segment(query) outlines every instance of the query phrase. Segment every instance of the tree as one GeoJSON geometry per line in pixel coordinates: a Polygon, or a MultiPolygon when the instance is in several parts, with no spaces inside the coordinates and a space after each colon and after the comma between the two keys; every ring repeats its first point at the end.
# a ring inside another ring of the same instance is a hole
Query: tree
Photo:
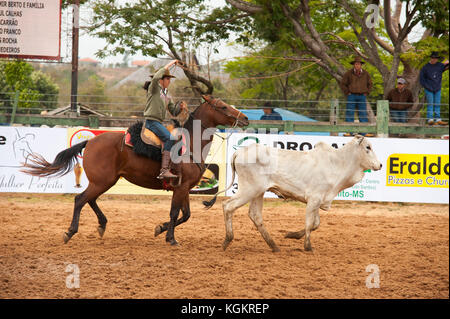
{"type": "Polygon", "coordinates": [[[27,62],[20,60],[5,62],[0,62],[0,99],[5,109],[11,109],[15,92],[19,92],[19,97],[18,108],[25,109],[27,113],[39,113],[43,109],[51,109],[56,107],[58,98],[59,89],[51,80],[48,76],[39,71],[35,71],[33,67],[27,62]]]}
{"type": "Polygon", "coordinates": [[[280,100],[272,105],[286,108],[299,109],[304,105],[302,112],[305,113],[311,106],[310,100],[319,100],[327,87],[329,86],[331,77],[322,70],[317,68],[314,63],[308,62],[306,65],[304,59],[292,57],[293,53],[289,48],[284,48],[280,46],[268,46],[244,58],[240,58],[225,64],[225,71],[230,73],[231,77],[240,80],[241,92],[241,96],[246,99],[280,100]],[[303,103],[292,102],[297,99],[303,103]]]}
{"type": "MultiPolygon", "coordinates": [[[[251,15],[253,22],[249,27],[253,29],[250,34],[272,43],[284,42],[289,44],[299,57],[310,58],[327,73],[339,82],[347,68],[350,56],[359,55],[374,67],[381,74],[384,96],[394,87],[399,70],[408,81],[416,99],[421,89],[418,80],[419,68],[415,61],[419,60],[424,65],[431,51],[439,51],[444,54],[448,54],[448,1],[444,0],[395,0],[394,10],[391,6],[391,0],[382,1],[384,7],[380,8],[380,1],[359,1],[335,0],[333,5],[328,2],[303,0],[297,1],[272,1],[258,0],[250,2],[239,0],[226,0],[228,4],[241,11],[251,15]],[[423,21],[424,28],[419,41],[415,43],[409,42],[408,37],[414,28],[423,21]],[[435,46],[422,47],[422,51],[416,50],[422,43],[434,42],[435,46]],[[377,27],[375,21],[379,12],[382,19],[377,27]],[[402,12],[406,13],[404,23],[400,20],[402,12]],[[415,60],[411,60],[411,52],[416,53],[415,60]]],[[[421,104],[416,104],[413,109],[414,113],[421,108],[421,104]]]]}
{"type": "Polygon", "coordinates": [[[115,4],[114,1],[96,0],[92,5],[94,12],[92,24],[86,29],[93,35],[106,40],[107,46],[98,54],[99,58],[108,55],[122,54],[126,52],[133,54],[139,51],[144,55],[153,57],[166,56],[172,59],[177,59],[184,62],[183,71],[189,80],[191,88],[197,95],[204,94],[210,94],[214,91],[210,79],[201,75],[190,66],[186,56],[200,46],[209,43],[215,43],[217,33],[221,37],[228,36],[229,30],[236,30],[236,26],[221,30],[214,24],[202,24],[200,20],[210,12],[209,7],[203,4],[203,0],[174,0],[162,1],[140,0],[122,5],[115,4]],[[214,34],[208,29],[214,29],[214,34]]]}

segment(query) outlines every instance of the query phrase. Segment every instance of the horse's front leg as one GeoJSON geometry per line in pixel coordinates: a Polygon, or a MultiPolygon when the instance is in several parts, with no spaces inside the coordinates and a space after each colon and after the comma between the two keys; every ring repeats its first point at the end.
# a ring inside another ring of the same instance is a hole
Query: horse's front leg
{"type": "Polygon", "coordinates": [[[175,225],[176,225],[180,209],[182,208],[186,194],[188,195],[189,189],[182,188],[178,188],[174,190],[172,200],[170,214],[170,220],[167,227],[166,242],[168,242],[172,245],[178,245],[178,243],[175,239],[174,234],[175,225]]]}
{"type": "MultiPolygon", "coordinates": [[[[182,217],[177,220],[175,224],[175,227],[187,221],[190,217],[190,209],[189,196],[189,192],[187,192],[181,209],[182,211],[182,217]]],[[[160,224],[155,227],[155,237],[164,232],[168,229],[169,222],[165,222],[162,224],[160,224]]]]}

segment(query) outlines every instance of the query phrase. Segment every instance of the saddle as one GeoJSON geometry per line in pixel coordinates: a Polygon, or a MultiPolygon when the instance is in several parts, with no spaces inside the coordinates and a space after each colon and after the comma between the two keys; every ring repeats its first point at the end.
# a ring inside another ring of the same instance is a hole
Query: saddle
{"type": "MultiPolygon", "coordinates": [[[[159,139],[155,133],[145,127],[145,122],[138,122],[128,128],[123,139],[124,144],[132,148],[135,153],[149,158],[156,161],[160,162],[162,157],[163,142],[159,139]]],[[[172,135],[176,136],[179,128],[172,120],[172,122],[164,123],[163,124],[172,135]]],[[[181,155],[186,152],[186,138],[182,133],[178,141],[182,140],[183,144],[180,151],[181,155]]],[[[175,175],[181,175],[179,164],[171,163],[171,167],[174,171],[175,175]]],[[[170,191],[175,185],[166,181],[163,181],[163,188],[170,191]]]]}
{"type": "MultiPolygon", "coordinates": [[[[146,127],[143,123],[142,128],[140,134],[141,141],[148,145],[151,145],[160,149],[162,149],[162,148],[164,144],[156,134],[150,130],[146,128],[146,127]]],[[[163,123],[164,127],[171,133],[169,134],[175,135],[177,134],[177,130],[178,128],[171,122],[169,123],[163,123]]],[[[132,141],[132,136],[129,128],[126,133],[125,139],[125,143],[127,146],[134,147],[134,145],[132,141]]]]}

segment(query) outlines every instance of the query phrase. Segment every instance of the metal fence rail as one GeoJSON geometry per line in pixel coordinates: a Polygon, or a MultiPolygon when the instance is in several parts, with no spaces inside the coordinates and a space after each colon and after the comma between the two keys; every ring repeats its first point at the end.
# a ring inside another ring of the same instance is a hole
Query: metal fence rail
{"type": "MultiPolygon", "coordinates": [[[[334,101],[282,101],[292,103],[286,109],[299,112],[304,115],[313,117],[318,122],[270,121],[251,121],[247,129],[252,129],[256,131],[260,129],[275,129],[286,132],[330,132],[333,136],[340,132],[357,133],[368,133],[375,134],[380,137],[387,137],[394,134],[407,134],[433,136],[449,135],[449,126],[428,126],[423,118],[414,117],[417,123],[398,123],[390,122],[388,101],[380,100],[371,104],[376,122],[366,123],[358,123],[344,122],[345,101],[332,100],[334,101]],[[316,108],[320,102],[322,109],[316,108]],[[322,106],[328,105],[328,109],[322,106]]],[[[79,115],[71,112],[67,115],[54,115],[44,114],[49,109],[45,107],[47,101],[29,101],[19,98],[19,92],[13,94],[8,91],[8,94],[2,93],[4,98],[0,98],[0,123],[12,125],[17,124],[38,126],[43,125],[52,126],[84,126],[93,128],[104,127],[127,127],[142,119],[143,103],[134,102],[133,97],[114,97],[114,101],[81,103],[88,105],[94,110],[107,116],[88,115],[90,116],[79,115]],[[37,103],[27,107],[19,107],[19,103],[37,103]],[[8,107],[3,103],[8,101],[8,107]]],[[[237,108],[261,108],[259,101],[237,108]]],[[[442,110],[440,115],[444,119],[448,120],[448,111],[442,110]]],[[[191,106],[196,107],[195,98],[190,98],[191,106]]]]}

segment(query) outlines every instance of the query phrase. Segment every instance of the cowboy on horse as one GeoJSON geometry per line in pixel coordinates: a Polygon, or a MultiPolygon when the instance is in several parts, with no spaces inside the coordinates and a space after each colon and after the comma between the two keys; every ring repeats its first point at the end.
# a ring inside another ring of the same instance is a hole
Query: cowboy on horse
{"type": "Polygon", "coordinates": [[[163,143],[162,160],[160,173],[157,179],[172,178],[177,178],[178,176],[171,173],[169,168],[170,166],[170,151],[175,142],[175,138],[171,136],[170,132],[168,130],[162,123],[166,115],[166,109],[174,116],[177,116],[183,110],[187,110],[187,106],[184,101],[174,104],[171,98],[168,94],[168,87],[170,84],[171,79],[176,77],[170,74],[169,69],[172,65],[180,65],[183,63],[178,60],[173,60],[155,73],[147,89],[147,98],[146,107],[144,111],[145,123],[145,127],[155,133],[163,143]]]}

